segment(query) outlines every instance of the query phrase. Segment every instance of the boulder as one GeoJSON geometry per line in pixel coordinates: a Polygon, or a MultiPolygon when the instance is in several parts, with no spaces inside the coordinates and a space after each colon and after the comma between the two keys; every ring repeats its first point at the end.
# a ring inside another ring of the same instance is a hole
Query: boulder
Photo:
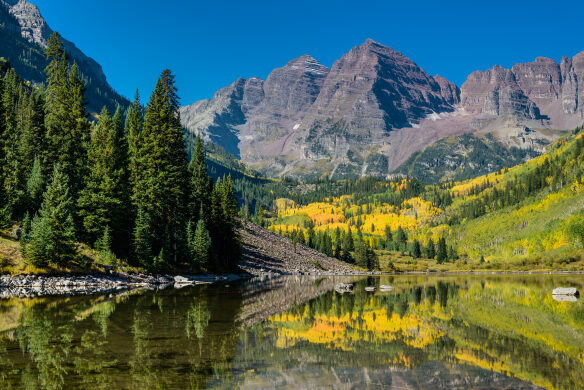
{"type": "Polygon", "coordinates": [[[194,282],[185,277],[178,275],[176,276],[174,276],[174,280],[175,284],[193,284],[194,282]]]}
{"type": "Polygon", "coordinates": [[[561,287],[554,289],[552,293],[554,295],[565,295],[578,296],[579,294],[578,290],[576,288],[572,287],[561,287]]]}
{"type": "Polygon", "coordinates": [[[352,292],[353,286],[353,284],[339,283],[335,285],[335,291],[336,291],[341,294],[345,293],[349,293],[352,292]]]}

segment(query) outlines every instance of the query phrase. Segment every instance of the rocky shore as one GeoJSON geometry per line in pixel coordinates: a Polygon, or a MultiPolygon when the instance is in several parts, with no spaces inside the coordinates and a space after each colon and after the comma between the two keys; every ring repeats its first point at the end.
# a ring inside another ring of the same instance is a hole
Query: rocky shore
{"type": "Polygon", "coordinates": [[[173,287],[179,288],[189,285],[201,284],[222,281],[230,281],[247,278],[248,275],[240,274],[212,275],[208,274],[202,275],[154,275],[131,273],[113,272],[108,275],[97,274],[93,275],[73,275],[51,276],[27,275],[12,276],[8,275],[0,276],[0,299],[15,297],[33,297],[53,295],[84,295],[99,294],[138,289],[149,289],[173,287]]]}
{"type": "Polygon", "coordinates": [[[327,256],[317,251],[300,244],[294,246],[291,241],[255,224],[246,223],[240,232],[243,245],[243,255],[240,264],[240,274],[159,275],[111,271],[106,274],[48,276],[35,275],[0,276],[0,299],[14,297],[33,297],[49,295],[88,295],[135,289],[149,289],[173,287],[178,288],[189,285],[254,278],[270,279],[285,275],[338,276],[377,275],[381,272],[369,272],[354,268],[348,264],[327,256]]]}

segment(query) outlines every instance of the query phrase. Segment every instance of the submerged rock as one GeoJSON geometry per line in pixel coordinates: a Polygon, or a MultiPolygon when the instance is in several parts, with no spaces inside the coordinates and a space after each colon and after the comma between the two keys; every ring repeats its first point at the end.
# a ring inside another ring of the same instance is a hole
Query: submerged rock
{"type": "Polygon", "coordinates": [[[552,292],[553,295],[564,295],[579,296],[579,292],[576,288],[572,287],[561,287],[554,289],[552,292]]]}

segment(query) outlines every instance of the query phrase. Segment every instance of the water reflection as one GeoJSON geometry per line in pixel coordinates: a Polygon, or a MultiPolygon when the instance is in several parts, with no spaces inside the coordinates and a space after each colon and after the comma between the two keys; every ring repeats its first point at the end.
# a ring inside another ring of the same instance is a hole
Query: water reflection
{"type": "Polygon", "coordinates": [[[104,388],[148,389],[159,388],[312,388],[320,386],[339,388],[404,388],[421,389],[460,388],[569,389],[584,388],[584,305],[581,298],[575,302],[554,300],[550,292],[556,286],[575,286],[582,290],[581,276],[542,276],[377,277],[355,280],[295,278],[248,282],[230,286],[213,285],[177,290],[136,292],[115,296],[20,299],[0,301],[0,384],[2,389],[23,388],[69,389],[104,388]],[[356,282],[353,294],[339,294],[332,289],[338,281],[356,282]],[[380,291],[379,285],[392,285],[394,289],[388,292],[380,291]],[[371,286],[377,287],[373,293],[364,290],[371,286]]]}

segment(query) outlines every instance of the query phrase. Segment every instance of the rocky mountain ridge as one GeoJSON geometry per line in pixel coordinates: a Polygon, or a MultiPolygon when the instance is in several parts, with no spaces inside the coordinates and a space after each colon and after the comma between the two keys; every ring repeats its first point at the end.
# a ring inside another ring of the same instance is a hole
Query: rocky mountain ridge
{"type": "Polygon", "coordinates": [[[264,81],[258,78],[241,79],[218,91],[212,99],[200,101],[181,109],[182,123],[190,134],[198,134],[218,144],[253,168],[272,176],[322,177],[351,177],[369,175],[386,176],[416,152],[443,138],[469,133],[492,134],[505,145],[537,152],[563,132],[584,122],[584,52],[572,58],[564,57],[560,64],[552,59],[539,57],[533,62],[514,65],[511,70],[496,66],[489,70],[472,72],[460,88],[443,77],[430,75],[401,53],[370,39],[361,45],[353,48],[328,68],[309,55],[304,55],[273,71],[264,81]]]}
{"type": "MultiPolygon", "coordinates": [[[[41,14],[37,6],[25,0],[0,0],[0,56],[8,58],[19,76],[36,84],[45,81],[44,69],[47,63],[44,53],[49,38],[53,31],[41,14]]],[[[87,93],[89,109],[94,112],[99,112],[105,104],[112,111],[119,104],[124,107],[130,104],[128,100],[117,93],[109,84],[100,64],[86,55],[70,41],[63,39],[64,47],[70,55],[71,60],[77,62],[81,73],[87,85],[87,93]]]]}

